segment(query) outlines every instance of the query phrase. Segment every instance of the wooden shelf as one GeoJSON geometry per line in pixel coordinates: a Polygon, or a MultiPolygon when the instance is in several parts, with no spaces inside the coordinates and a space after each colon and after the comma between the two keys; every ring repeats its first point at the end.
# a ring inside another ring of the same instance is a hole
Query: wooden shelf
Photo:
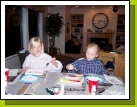
{"type": "Polygon", "coordinates": [[[77,40],[83,44],[83,25],[84,17],[83,19],[84,15],[82,14],[71,14],[71,39],[75,41],[77,41],[77,40]]]}
{"type": "Polygon", "coordinates": [[[125,44],[125,37],[124,39],[125,35],[125,14],[118,14],[117,25],[116,39],[116,47],[114,48],[118,48],[122,43],[122,45],[125,44]]]}

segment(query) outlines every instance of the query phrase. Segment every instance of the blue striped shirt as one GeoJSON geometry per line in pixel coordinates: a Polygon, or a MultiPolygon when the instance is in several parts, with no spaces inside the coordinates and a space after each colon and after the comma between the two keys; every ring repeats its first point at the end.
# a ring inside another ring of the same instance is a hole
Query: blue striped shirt
{"type": "Polygon", "coordinates": [[[84,59],[73,61],[75,62],[71,63],[77,70],[77,73],[76,70],[68,70],[69,73],[73,73],[88,74],[90,73],[102,75],[104,74],[107,74],[108,75],[107,69],[106,71],[104,64],[103,66],[103,63],[97,58],[92,59],[94,60],[90,60],[90,61],[85,58],[82,58],[84,59]]]}

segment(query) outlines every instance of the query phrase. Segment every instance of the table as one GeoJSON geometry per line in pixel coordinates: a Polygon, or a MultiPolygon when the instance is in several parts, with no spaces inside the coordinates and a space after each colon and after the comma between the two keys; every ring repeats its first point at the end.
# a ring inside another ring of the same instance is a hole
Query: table
{"type": "MultiPolygon", "coordinates": [[[[9,83],[11,84],[8,84],[7,89],[12,95],[28,94],[43,95],[49,95],[51,94],[47,92],[46,89],[46,88],[59,87],[59,85],[57,83],[60,78],[62,74],[63,73],[53,72],[47,72],[47,74],[42,76],[40,76],[40,80],[37,82],[35,82],[31,84],[25,84],[19,81],[19,78],[22,75],[24,74],[22,72],[20,76],[16,78],[18,78],[13,84],[9,83]],[[20,92],[20,91],[22,87],[24,87],[27,89],[23,92],[20,92]]],[[[72,86],[67,86],[65,87],[66,91],[65,95],[89,95],[90,93],[88,91],[87,85],[85,81],[84,81],[82,85],[83,86],[77,87],[72,86]]],[[[102,89],[106,89],[110,86],[99,86],[100,92],[102,89]]],[[[105,79],[104,83],[108,83],[105,79]]],[[[92,74],[90,75],[94,75],[96,74],[92,74]]],[[[103,78],[103,75],[102,76],[103,78]]],[[[124,87],[124,84],[123,85],[124,87]]]]}

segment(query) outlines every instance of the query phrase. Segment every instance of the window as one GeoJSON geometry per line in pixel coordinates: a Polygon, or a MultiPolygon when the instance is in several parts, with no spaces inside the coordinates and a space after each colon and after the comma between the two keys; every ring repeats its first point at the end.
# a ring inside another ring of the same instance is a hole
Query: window
{"type": "Polygon", "coordinates": [[[37,36],[37,16],[38,12],[28,9],[29,17],[29,40],[33,37],[37,36]]]}
{"type": "Polygon", "coordinates": [[[19,6],[11,5],[5,5],[5,57],[7,57],[15,54],[17,51],[18,50],[21,48],[21,44],[20,29],[20,8],[19,6]]]}

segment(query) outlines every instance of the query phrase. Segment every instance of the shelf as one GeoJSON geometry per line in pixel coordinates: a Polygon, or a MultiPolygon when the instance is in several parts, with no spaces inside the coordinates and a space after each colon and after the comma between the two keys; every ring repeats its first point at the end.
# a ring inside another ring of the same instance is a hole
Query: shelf
{"type": "Polygon", "coordinates": [[[116,50],[120,45],[125,45],[125,14],[118,14],[117,22],[117,26],[116,39],[116,48],[115,46],[116,50]]]}
{"type": "Polygon", "coordinates": [[[82,14],[71,14],[71,39],[75,41],[77,41],[77,40],[82,43],[83,43],[83,25],[84,17],[83,19],[84,15],[82,14]]]}

